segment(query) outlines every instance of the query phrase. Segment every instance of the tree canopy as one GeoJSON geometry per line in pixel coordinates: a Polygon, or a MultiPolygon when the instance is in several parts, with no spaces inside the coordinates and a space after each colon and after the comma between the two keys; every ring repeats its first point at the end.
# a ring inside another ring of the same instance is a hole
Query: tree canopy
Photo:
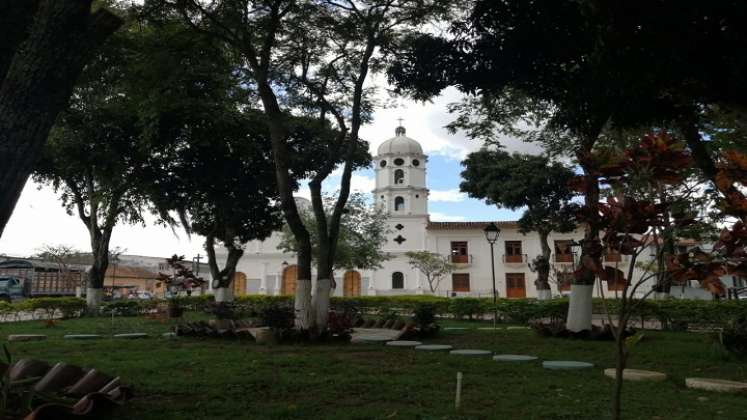
{"type": "MultiPolygon", "coordinates": [[[[371,206],[362,194],[354,193],[350,197],[341,221],[340,236],[337,247],[336,269],[376,269],[381,268],[381,263],[392,257],[381,250],[386,242],[389,231],[386,221],[386,215],[379,209],[371,206]]],[[[287,225],[283,228],[280,245],[277,247],[285,252],[296,252],[297,244],[287,225]]],[[[304,221],[308,226],[313,227],[316,220],[309,210],[303,212],[304,221]]],[[[312,231],[313,256],[319,255],[318,240],[312,231]]],[[[327,196],[326,205],[328,210],[333,206],[334,198],[327,196]]]]}
{"type": "Polygon", "coordinates": [[[578,209],[570,203],[575,194],[569,187],[569,182],[576,175],[573,171],[559,162],[551,162],[547,157],[541,156],[515,153],[511,154],[502,150],[483,149],[468,155],[462,163],[465,169],[460,173],[464,181],[460,185],[460,189],[471,197],[485,200],[487,204],[515,210],[527,207],[518,223],[522,231],[567,232],[576,228],[574,213],[578,209]]]}

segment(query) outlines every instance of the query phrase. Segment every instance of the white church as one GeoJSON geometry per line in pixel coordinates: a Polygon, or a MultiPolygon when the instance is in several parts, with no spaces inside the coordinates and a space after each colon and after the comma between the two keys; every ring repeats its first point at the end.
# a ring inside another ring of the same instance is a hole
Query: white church
{"type": "MultiPolygon", "coordinates": [[[[406,136],[405,127],[396,127],[395,135],[381,144],[374,159],[375,175],[374,203],[386,210],[391,231],[384,250],[393,257],[384,262],[379,270],[355,270],[335,273],[336,287],[334,296],[429,294],[444,296],[492,296],[491,250],[483,229],[491,222],[439,222],[430,220],[428,210],[427,157],[418,141],[406,136]],[[440,282],[435,292],[431,292],[425,276],[410,266],[405,252],[425,250],[449,257],[457,268],[440,282]]],[[[238,265],[233,290],[235,295],[250,294],[289,295],[294,293],[297,273],[294,254],[284,253],[277,248],[280,237],[279,232],[264,241],[255,241],[248,244],[238,265]]],[[[516,221],[495,221],[501,232],[494,244],[495,277],[497,296],[512,298],[537,297],[537,290],[534,284],[535,276],[528,263],[541,253],[538,234],[534,233],[521,234],[516,221]]],[[[551,260],[560,278],[553,286],[553,296],[570,290],[569,280],[574,267],[573,248],[567,245],[584,237],[580,226],[576,231],[563,234],[554,233],[550,235],[550,246],[554,250],[551,260]]],[[[617,254],[604,256],[605,263],[627,272],[628,257],[617,254]]],[[[604,282],[604,291],[596,290],[595,295],[600,292],[613,293],[617,285],[604,282]]]]}

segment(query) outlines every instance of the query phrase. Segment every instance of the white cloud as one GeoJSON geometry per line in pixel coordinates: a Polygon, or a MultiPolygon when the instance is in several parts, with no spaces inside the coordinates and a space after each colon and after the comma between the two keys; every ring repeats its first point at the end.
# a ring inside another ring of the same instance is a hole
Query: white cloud
{"type": "Polygon", "coordinates": [[[353,174],[351,178],[351,191],[356,192],[366,193],[370,193],[375,187],[375,180],[373,177],[369,177],[357,174],[353,174]]]}
{"type": "Polygon", "coordinates": [[[431,221],[450,222],[454,221],[452,222],[464,221],[466,220],[464,216],[447,215],[443,213],[437,212],[430,212],[429,215],[431,221]]]}
{"type": "Polygon", "coordinates": [[[467,196],[465,193],[461,192],[456,188],[452,189],[446,190],[430,190],[428,198],[430,202],[460,202],[466,200],[467,196]]]}
{"type": "MultiPolygon", "coordinates": [[[[447,105],[461,100],[464,96],[455,88],[447,88],[441,95],[426,103],[416,102],[401,98],[391,98],[382,90],[379,96],[379,101],[389,105],[376,110],[373,121],[361,128],[361,137],[369,141],[371,154],[375,155],[379,145],[386,140],[394,136],[394,131],[398,123],[398,118],[402,118],[408,136],[418,141],[422,146],[426,154],[439,155],[456,160],[463,160],[468,153],[478,150],[484,145],[483,141],[470,139],[462,133],[451,134],[446,130],[445,126],[454,120],[457,116],[448,112],[447,105]]],[[[501,141],[507,151],[537,154],[541,153],[542,149],[539,145],[523,142],[514,138],[503,137],[501,141]]],[[[379,76],[374,83],[385,86],[385,80],[379,76]]]]}

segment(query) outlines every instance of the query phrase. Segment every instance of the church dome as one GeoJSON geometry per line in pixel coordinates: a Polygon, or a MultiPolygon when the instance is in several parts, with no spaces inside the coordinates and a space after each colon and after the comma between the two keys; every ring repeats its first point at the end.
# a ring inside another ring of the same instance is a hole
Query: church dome
{"type": "Polygon", "coordinates": [[[378,149],[378,155],[393,154],[411,154],[422,155],[423,151],[421,145],[415,140],[406,136],[406,132],[404,127],[400,126],[395,129],[396,136],[387,140],[380,145],[378,149]]]}

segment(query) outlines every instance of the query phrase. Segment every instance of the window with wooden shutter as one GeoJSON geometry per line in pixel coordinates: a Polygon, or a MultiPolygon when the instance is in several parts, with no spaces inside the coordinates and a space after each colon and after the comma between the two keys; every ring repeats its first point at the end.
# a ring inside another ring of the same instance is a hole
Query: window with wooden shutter
{"type": "Polygon", "coordinates": [[[470,279],[468,273],[452,273],[452,287],[453,291],[458,292],[470,292],[470,279]]]}
{"type": "Polygon", "coordinates": [[[510,263],[519,263],[523,262],[522,244],[521,241],[505,241],[505,262],[510,263]]]}
{"type": "Polygon", "coordinates": [[[469,261],[468,243],[465,241],[455,241],[451,243],[451,259],[452,263],[468,263],[469,261]]]}

